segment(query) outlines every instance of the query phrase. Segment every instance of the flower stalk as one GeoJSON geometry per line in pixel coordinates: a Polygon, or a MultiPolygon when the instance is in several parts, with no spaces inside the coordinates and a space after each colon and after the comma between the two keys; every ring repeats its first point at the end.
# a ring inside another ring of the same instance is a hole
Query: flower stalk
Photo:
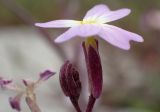
{"type": "Polygon", "coordinates": [[[41,112],[41,111],[36,101],[36,94],[34,92],[35,88],[35,84],[37,83],[28,82],[28,84],[26,80],[26,85],[27,83],[26,88],[26,95],[25,99],[27,104],[29,107],[31,111],[32,112],[41,112]]]}
{"type": "Polygon", "coordinates": [[[35,100],[34,100],[31,98],[27,96],[25,99],[27,104],[29,107],[31,111],[32,112],[41,112],[41,111],[35,100]]]}
{"type": "Polygon", "coordinates": [[[97,98],[95,98],[91,95],[90,94],[88,103],[87,107],[86,112],[92,112],[96,99],[97,98]]]}

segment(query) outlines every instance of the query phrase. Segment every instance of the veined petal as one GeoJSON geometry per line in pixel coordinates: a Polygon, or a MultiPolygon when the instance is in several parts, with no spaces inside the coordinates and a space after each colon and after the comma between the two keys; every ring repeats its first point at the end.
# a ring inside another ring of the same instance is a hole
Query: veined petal
{"type": "Polygon", "coordinates": [[[60,43],[68,40],[72,38],[77,35],[78,35],[78,31],[77,27],[74,27],[67,30],[67,31],[62,34],[54,40],[55,42],[60,43]]]}
{"type": "Polygon", "coordinates": [[[130,49],[130,45],[129,41],[132,40],[138,42],[143,42],[143,38],[137,34],[133,33],[117,27],[115,26],[109,25],[105,25],[104,24],[103,29],[99,34],[99,36],[103,38],[103,39],[107,41],[111,44],[115,46],[125,50],[129,50],[130,49]]]}
{"type": "Polygon", "coordinates": [[[130,14],[131,10],[126,8],[122,9],[120,9],[115,11],[111,11],[107,13],[102,15],[103,16],[99,16],[99,19],[98,17],[97,21],[101,21],[99,22],[104,23],[114,21],[122,18],[130,14]]]}
{"type": "Polygon", "coordinates": [[[82,25],[81,25],[77,27],[78,31],[77,34],[78,32],[78,36],[83,37],[87,37],[91,36],[96,35],[100,32],[101,28],[102,27],[96,24],[84,24],[82,25]]]}
{"type": "Polygon", "coordinates": [[[35,26],[47,28],[60,28],[73,27],[81,24],[81,22],[80,21],[72,20],[56,20],[52,21],[43,23],[35,23],[35,26]]]}
{"type": "Polygon", "coordinates": [[[106,13],[111,10],[107,7],[107,6],[103,4],[98,4],[100,5],[97,5],[90,9],[86,14],[83,20],[86,21],[93,21],[94,20],[105,13],[106,13]]]}

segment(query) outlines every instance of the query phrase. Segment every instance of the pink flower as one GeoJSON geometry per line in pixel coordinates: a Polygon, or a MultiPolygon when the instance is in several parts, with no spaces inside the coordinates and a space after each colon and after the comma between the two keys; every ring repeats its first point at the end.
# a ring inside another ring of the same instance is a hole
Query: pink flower
{"type": "Polygon", "coordinates": [[[114,21],[122,18],[126,16],[131,12],[130,9],[125,8],[113,11],[110,10],[106,5],[102,4],[95,6],[87,12],[85,16],[82,21],[72,20],[56,20],[44,23],[36,23],[35,25],[40,27],[49,28],[66,28],[70,27],[70,29],[65,32],[55,39],[55,42],[59,42],[58,43],[66,41],[76,36],[84,37],[84,38],[92,36],[97,35],[103,39],[107,41],[111,44],[122,49],[126,50],[130,49],[130,45],[129,41],[132,40],[138,42],[143,42],[143,38],[140,36],[136,34],[117,27],[112,25],[106,24],[106,23],[114,21]]]}

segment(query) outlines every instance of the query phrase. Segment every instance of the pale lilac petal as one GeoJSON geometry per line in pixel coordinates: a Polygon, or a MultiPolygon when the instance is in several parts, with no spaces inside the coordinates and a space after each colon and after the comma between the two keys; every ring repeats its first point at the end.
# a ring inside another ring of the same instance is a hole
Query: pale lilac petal
{"type": "Polygon", "coordinates": [[[80,25],[76,27],[71,28],[61,35],[55,39],[55,42],[60,43],[68,40],[76,36],[84,37],[88,37],[91,36],[96,35],[100,32],[101,28],[101,26],[94,24],[82,24],[84,25],[80,25]]]}
{"type": "Polygon", "coordinates": [[[122,29],[115,26],[109,25],[105,25],[104,24],[103,29],[99,34],[99,36],[103,38],[103,39],[107,41],[111,44],[115,46],[125,50],[129,50],[130,49],[130,45],[129,41],[132,40],[138,42],[143,42],[143,38],[140,36],[136,34],[122,29]]]}
{"type": "Polygon", "coordinates": [[[94,24],[85,24],[77,27],[77,32],[78,34],[77,35],[81,37],[87,37],[91,36],[96,35],[100,32],[101,28],[101,26],[94,24]]]}
{"type": "Polygon", "coordinates": [[[144,40],[141,36],[137,34],[123,29],[112,25],[107,25],[107,27],[110,27],[108,28],[118,31],[116,32],[120,32],[127,36],[129,39],[137,42],[143,42],[144,40]]]}
{"type": "Polygon", "coordinates": [[[99,23],[104,23],[114,21],[122,18],[128,15],[131,11],[131,10],[126,8],[114,11],[111,11],[106,5],[100,4],[102,5],[97,5],[93,7],[93,8],[88,11],[83,20],[84,21],[97,21],[99,23]]]}
{"type": "Polygon", "coordinates": [[[120,9],[115,11],[111,11],[107,13],[102,15],[103,16],[98,16],[100,17],[96,20],[99,21],[102,23],[111,22],[122,18],[130,14],[131,10],[126,8],[122,9],[120,9]]]}
{"type": "Polygon", "coordinates": [[[35,23],[35,26],[47,28],[63,28],[76,26],[81,24],[81,22],[80,21],[72,20],[56,20],[52,21],[43,23],[35,23]]]}
{"type": "Polygon", "coordinates": [[[47,80],[55,74],[56,73],[49,70],[47,70],[45,71],[44,72],[40,74],[40,79],[38,79],[44,81],[47,80]]]}
{"type": "Polygon", "coordinates": [[[68,40],[76,36],[78,33],[77,27],[72,27],[74,28],[71,28],[64,33],[62,34],[54,40],[55,42],[60,43],[68,40]]]}
{"type": "Polygon", "coordinates": [[[86,14],[83,20],[89,21],[87,20],[94,20],[105,13],[107,13],[109,11],[111,10],[107,7],[107,6],[103,4],[98,4],[100,5],[97,5],[90,9],[86,14]]]}

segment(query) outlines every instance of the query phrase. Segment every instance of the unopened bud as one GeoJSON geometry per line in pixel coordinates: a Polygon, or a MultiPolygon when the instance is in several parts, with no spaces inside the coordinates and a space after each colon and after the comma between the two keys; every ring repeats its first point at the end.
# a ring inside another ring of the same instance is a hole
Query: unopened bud
{"type": "Polygon", "coordinates": [[[14,97],[10,97],[9,100],[10,105],[12,108],[13,109],[17,110],[18,112],[21,111],[20,103],[22,95],[24,94],[22,93],[20,93],[14,97]]]}
{"type": "Polygon", "coordinates": [[[66,96],[79,98],[81,90],[81,83],[79,78],[79,74],[78,72],[69,61],[66,61],[64,65],[61,67],[60,74],[60,84],[63,91],[66,96]]]}
{"type": "Polygon", "coordinates": [[[8,85],[12,83],[12,80],[6,80],[1,77],[0,78],[0,87],[3,88],[7,88],[8,85]]]}
{"type": "Polygon", "coordinates": [[[69,97],[73,105],[77,111],[77,112],[81,112],[80,108],[79,107],[78,101],[81,91],[81,83],[79,78],[79,74],[78,72],[69,61],[66,61],[64,65],[61,67],[60,74],[60,84],[63,91],[65,95],[69,97]]]}
{"type": "Polygon", "coordinates": [[[38,79],[44,81],[47,80],[54,75],[55,75],[55,72],[49,71],[51,70],[48,70],[44,71],[44,72],[40,74],[40,79],[38,79]]]}

